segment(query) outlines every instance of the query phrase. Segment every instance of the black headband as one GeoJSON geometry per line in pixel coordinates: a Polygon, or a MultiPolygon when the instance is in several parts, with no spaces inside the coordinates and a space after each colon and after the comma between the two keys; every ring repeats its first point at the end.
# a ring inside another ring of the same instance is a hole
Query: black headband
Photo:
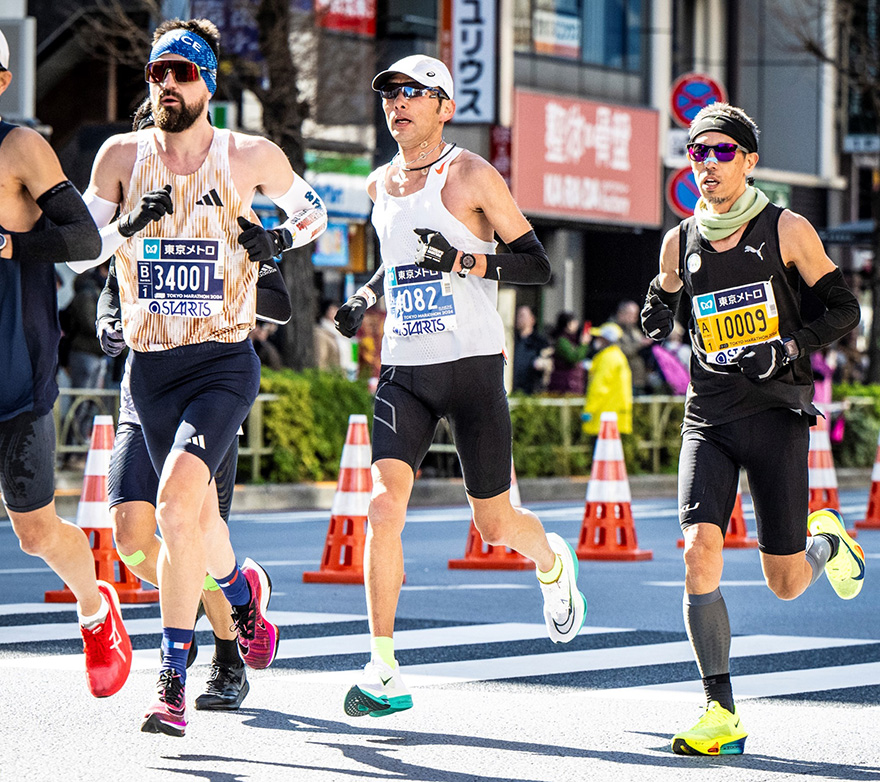
{"type": "Polygon", "coordinates": [[[722,133],[731,137],[740,145],[750,152],[758,152],[758,145],[756,135],[750,127],[741,121],[731,116],[718,114],[709,114],[702,117],[691,125],[689,131],[689,143],[703,133],[714,132],[722,133]]]}

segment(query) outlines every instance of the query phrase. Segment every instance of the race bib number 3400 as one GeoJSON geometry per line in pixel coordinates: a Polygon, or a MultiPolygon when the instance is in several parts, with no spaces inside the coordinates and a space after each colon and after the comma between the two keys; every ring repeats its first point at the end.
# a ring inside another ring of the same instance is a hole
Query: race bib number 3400
{"type": "Polygon", "coordinates": [[[721,365],[728,364],[744,346],[765,342],[778,337],[778,310],[771,281],[764,281],[736,287],[712,293],[698,295],[693,298],[693,310],[698,329],[709,361],[721,365]]]}
{"type": "Polygon", "coordinates": [[[198,318],[212,317],[221,313],[223,304],[224,243],[215,239],[148,238],[138,240],[137,266],[139,303],[151,313],[159,315],[198,318]]]}
{"type": "Polygon", "coordinates": [[[388,316],[391,320],[391,329],[394,334],[405,337],[449,331],[456,329],[455,304],[448,274],[406,264],[387,269],[387,280],[389,288],[388,316]]]}

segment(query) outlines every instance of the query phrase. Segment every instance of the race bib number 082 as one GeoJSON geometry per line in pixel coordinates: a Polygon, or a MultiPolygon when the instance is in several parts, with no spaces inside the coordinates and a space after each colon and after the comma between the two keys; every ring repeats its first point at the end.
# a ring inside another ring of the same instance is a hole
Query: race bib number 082
{"type": "Polygon", "coordinates": [[[765,342],[778,337],[778,310],[771,281],[763,281],[693,297],[693,313],[709,362],[721,365],[728,364],[744,346],[765,342]]]}
{"type": "Polygon", "coordinates": [[[448,274],[419,267],[415,265],[401,265],[387,269],[387,278],[389,292],[388,303],[388,316],[391,322],[391,329],[394,334],[407,337],[448,331],[456,329],[455,304],[448,274]]]}

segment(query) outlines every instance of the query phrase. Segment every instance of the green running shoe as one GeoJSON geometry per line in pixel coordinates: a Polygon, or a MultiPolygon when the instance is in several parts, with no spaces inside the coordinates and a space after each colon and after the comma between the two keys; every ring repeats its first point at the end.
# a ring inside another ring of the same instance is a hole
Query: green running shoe
{"type": "Polygon", "coordinates": [[[682,755],[713,755],[742,754],[747,734],[735,709],[733,713],[724,708],[716,701],[711,701],[699,721],[689,730],[676,734],[672,741],[672,749],[674,753],[682,755]]]}

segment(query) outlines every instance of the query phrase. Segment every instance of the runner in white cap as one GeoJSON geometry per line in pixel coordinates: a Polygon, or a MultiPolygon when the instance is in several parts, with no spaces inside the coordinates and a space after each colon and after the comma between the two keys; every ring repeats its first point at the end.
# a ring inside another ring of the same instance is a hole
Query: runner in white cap
{"type": "Polygon", "coordinates": [[[480,156],[444,141],[444,127],[455,113],[454,84],[443,62],[420,54],[402,59],[375,77],[372,88],[380,92],[388,129],[399,146],[393,161],[372,173],[368,190],[375,204],[372,219],[381,243],[382,267],[372,281],[340,309],[336,317],[341,333],[354,334],[367,307],[383,292],[388,306],[382,350],[382,369],[375,400],[372,463],[373,484],[365,558],[365,573],[372,653],[361,680],[347,692],[344,711],[351,716],[391,714],[412,707],[412,699],[403,682],[393,648],[394,619],[403,576],[402,532],[414,478],[431,442],[439,418],[446,417],[452,429],[475,524],[487,544],[510,547],[535,562],[544,600],[544,615],[549,637],[560,644],[572,640],[583,626],[587,604],[576,583],[578,564],[570,545],[556,534],[546,534],[536,515],[511,505],[511,423],[503,381],[505,356],[504,327],[496,308],[498,283],[543,284],[550,278],[550,265],[546,252],[517,206],[500,174],[480,156]],[[495,233],[509,246],[505,253],[496,253],[495,233]]]}

